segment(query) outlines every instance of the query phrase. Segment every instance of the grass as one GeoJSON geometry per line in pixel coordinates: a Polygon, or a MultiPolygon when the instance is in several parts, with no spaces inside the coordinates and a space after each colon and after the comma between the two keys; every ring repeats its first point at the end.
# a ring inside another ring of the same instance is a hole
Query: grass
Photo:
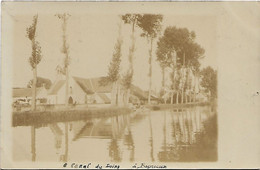
{"type": "Polygon", "coordinates": [[[204,102],[202,103],[191,103],[175,104],[167,104],[151,105],[147,105],[146,107],[152,110],[165,110],[175,108],[185,107],[200,106],[205,106],[213,104],[209,102],[204,102]]]}
{"type": "Polygon", "coordinates": [[[78,120],[94,118],[110,116],[122,114],[126,114],[131,112],[131,109],[125,108],[110,107],[108,108],[94,108],[83,110],[73,110],[53,111],[34,111],[20,112],[13,112],[13,120],[12,124],[14,127],[17,126],[24,126],[35,125],[52,123],[57,122],[75,121],[78,120]]]}

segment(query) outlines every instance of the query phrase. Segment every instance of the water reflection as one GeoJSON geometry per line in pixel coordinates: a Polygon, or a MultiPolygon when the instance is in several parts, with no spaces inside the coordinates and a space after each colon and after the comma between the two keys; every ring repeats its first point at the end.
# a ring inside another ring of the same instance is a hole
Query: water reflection
{"type": "MultiPolygon", "coordinates": [[[[27,146],[22,140],[24,139],[15,140],[14,146],[22,146],[24,149],[14,149],[15,160],[23,160],[28,158],[22,157],[26,152],[26,148],[31,148],[31,161],[37,161],[54,160],[65,162],[69,161],[92,160],[92,159],[101,160],[109,158],[108,161],[116,162],[127,161],[161,161],[165,162],[184,161],[216,161],[217,157],[217,148],[216,113],[209,107],[193,107],[184,109],[177,109],[166,111],[138,111],[133,113],[103,118],[95,118],[86,120],[70,122],[61,122],[38,126],[30,126],[31,143],[27,146]],[[16,142],[21,140],[21,144],[16,142]]],[[[18,133],[26,134],[28,127],[14,127],[14,138],[19,137],[18,133]]]]}
{"type": "Polygon", "coordinates": [[[36,141],[35,143],[36,139],[35,126],[32,126],[31,129],[31,147],[32,159],[33,163],[36,159],[36,147],[35,145],[36,141]]]}
{"type": "Polygon", "coordinates": [[[124,145],[126,145],[128,150],[130,151],[129,161],[133,162],[134,161],[135,149],[133,137],[132,135],[131,126],[128,125],[126,135],[125,133],[124,140],[124,145]]]}
{"type": "MultiPolygon", "coordinates": [[[[172,135],[172,141],[167,142],[166,137],[166,121],[164,122],[165,124],[163,131],[164,131],[164,141],[161,150],[158,154],[159,160],[162,161],[200,161],[200,155],[202,150],[204,149],[199,146],[205,146],[205,141],[201,141],[198,143],[196,139],[206,134],[204,123],[205,121],[209,121],[213,118],[211,113],[207,111],[196,108],[190,109],[184,109],[174,110],[170,113],[171,119],[171,126],[170,130],[172,135]]],[[[212,122],[212,126],[216,126],[216,122],[212,122]]],[[[207,133],[213,133],[208,131],[207,131],[207,133]]],[[[215,141],[217,134],[215,134],[215,141]]],[[[216,148],[216,142],[215,144],[215,150],[216,148]]],[[[213,154],[212,152],[208,155],[213,154]]],[[[214,158],[216,159],[216,155],[214,158]]]]}

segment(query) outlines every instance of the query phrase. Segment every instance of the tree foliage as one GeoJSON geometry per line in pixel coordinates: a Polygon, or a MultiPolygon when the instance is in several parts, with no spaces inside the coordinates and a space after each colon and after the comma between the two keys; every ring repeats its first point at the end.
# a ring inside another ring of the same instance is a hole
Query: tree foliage
{"type": "Polygon", "coordinates": [[[121,18],[124,22],[125,24],[129,24],[133,26],[132,28],[136,26],[137,24],[138,26],[138,22],[142,16],[141,14],[132,14],[128,13],[126,14],[121,16],[121,18]]]}
{"type": "Polygon", "coordinates": [[[174,51],[177,53],[177,66],[179,67],[184,64],[184,55],[185,57],[185,65],[189,65],[189,66],[193,67],[193,69],[197,71],[198,70],[200,66],[199,59],[203,58],[204,50],[200,45],[195,42],[196,35],[195,32],[191,31],[191,32],[186,28],[179,28],[171,26],[170,26],[165,29],[163,36],[160,37],[158,42],[157,43],[157,52],[156,50],[157,57],[157,61],[161,64],[168,66],[168,67],[172,65],[173,61],[173,55],[170,54],[174,51]]]}
{"type": "Polygon", "coordinates": [[[114,82],[118,80],[120,75],[119,75],[121,59],[122,53],[121,55],[122,40],[120,37],[117,41],[116,45],[115,46],[115,52],[113,53],[113,57],[111,62],[110,63],[108,74],[108,77],[109,81],[114,82]]]}
{"type": "Polygon", "coordinates": [[[133,71],[132,73],[129,69],[124,75],[123,77],[122,84],[126,89],[130,89],[132,83],[133,75],[133,71]]]}
{"type": "Polygon", "coordinates": [[[36,36],[36,28],[38,19],[38,15],[35,15],[33,18],[33,22],[31,26],[29,26],[26,30],[26,34],[30,41],[31,41],[32,45],[32,52],[30,57],[29,58],[29,62],[32,68],[35,68],[40,62],[42,58],[41,49],[39,42],[35,40],[36,36]]]}
{"type": "Polygon", "coordinates": [[[67,22],[69,18],[71,15],[67,13],[62,13],[64,14],[58,14],[54,15],[57,16],[62,22],[62,33],[63,31],[62,37],[63,43],[62,41],[61,54],[62,52],[65,56],[64,61],[64,67],[66,68],[68,67],[70,63],[69,50],[69,45],[67,41],[68,38],[67,37],[66,30],[67,32],[67,22]]]}
{"type": "Polygon", "coordinates": [[[202,77],[201,86],[205,88],[206,92],[210,92],[211,93],[211,97],[215,98],[216,96],[217,98],[217,71],[212,68],[212,67],[209,66],[205,68],[200,72],[200,74],[202,77]]]}
{"type": "MultiPolygon", "coordinates": [[[[45,88],[48,89],[50,88],[52,84],[51,80],[45,78],[39,77],[37,77],[36,86],[37,88],[42,87],[43,87],[44,84],[45,86],[45,88]]],[[[30,80],[27,85],[28,88],[32,88],[33,82],[33,80],[30,80]]]]}
{"type": "Polygon", "coordinates": [[[144,32],[140,35],[143,37],[151,38],[156,38],[158,34],[161,30],[161,23],[163,19],[163,16],[158,14],[145,14],[138,18],[138,25],[143,31],[144,32]]]}
{"type": "Polygon", "coordinates": [[[149,89],[148,100],[148,104],[150,104],[151,95],[152,81],[152,59],[153,45],[153,41],[161,31],[161,23],[163,19],[163,17],[162,15],[150,14],[144,14],[143,16],[139,18],[138,26],[142,29],[143,32],[142,32],[141,36],[147,38],[148,42],[150,42],[149,57],[149,75],[148,73],[149,79],[149,89]]]}
{"type": "Polygon", "coordinates": [[[105,85],[110,82],[116,82],[120,77],[120,67],[122,52],[122,45],[123,41],[121,37],[121,28],[119,28],[119,36],[116,43],[114,48],[114,52],[108,70],[108,75],[100,80],[100,84],[103,85],[105,85]]]}
{"type": "Polygon", "coordinates": [[[129,60],[129,67],[127,71],[123,76],[122,79],[122,83],[125,88],[128,89],[130,88],[132,83],[134,71],[134,66],[133,59],[134,61],[135,43],[135,28],[138,27],[139,23],[139,21],[142,16],[141,14],[133,14],[127,13],[129,14],[122,15],[121,18],[124,23],[127,24],[131,25],[132,29],[132,36],[131,34],[132,43],[129,49],[128,62],[129,60]]]}

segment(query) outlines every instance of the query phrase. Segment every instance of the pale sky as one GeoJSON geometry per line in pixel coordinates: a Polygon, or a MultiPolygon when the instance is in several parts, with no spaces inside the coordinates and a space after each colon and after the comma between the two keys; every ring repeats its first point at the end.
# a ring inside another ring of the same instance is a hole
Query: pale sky
{"type": "MultiPolygon", "coordinates": [[[[14,12],[12,18],[14,22],[13,29],[14,45],[12,58],[13,60],[13,87],[25,87],[27,83],[32,77],[32,72],[28,62],[31,52],[31,46],[30,42],[26,36],[26,28],[31,25],[33,15],[38,13],[37,38],[42,48],[42,52],[43,56],[42,60],[38,66],[38,76],[48,78],[54,81],[56,77],[56,73],[55,69],[57,65],[62,63],[64,56],[60,51],[62,41],[61,22],[58,18],[54,16],[57,13],[68,12],[62,9],[75,9],[69,12],[71,16],[68,22],[67,28],[68,42],[70,46],[70,56],[72,60],[70,71],[72,75],[86,78],[91,77],[104,76],[107,74],[108,66],[114,51],[114,47],[118,34],[118,24],[120,20],[118,15],[123,14],[130,11],[121,9],[120,12],[103,10],[92,4],[93,8],[89,7],[85,11],[83,7],[75,6],[68,6],[67,6],[56,11],[53,7],[48,10],[44,4],[40,10],[33,12],[14,12]]],[[[217,70],[217,32],[218,22],[217,18],[221,13],[220,6],[210,8],[204,11],[199,10],[199,8],[195,8],[196,4],[189,7],[178,3],[175,11],[172,12],[170,8],[165,12],[155,11],[156,14],[163,14],[164,17],[162,25],[163,25],[162,33],[167,26],[185,27],[191,31],[195,31],[196,35],[196,40],[205,50],[205,58],[201,60],[201,68],[211,66],[217,70]],[[178,6],[182,6],[183,10],[177,9],[178,6]]],[[[136,47],[134,63],[134,83],[144,89],[148,89],[148,72],[149,68],[148,61],[148,45],[146,40],[139,36],[141,32],[137,30],[136,37],[136,47]]],[[[127,59],[131,42],[130,37],[131,30],[129,25],[122,24],[122,34],[123,38],[121,71],[123,74],[127,66],[127,59]]],[[[154,43],[153,58],[153,88],[159,90],[161,83],[161,70],[157,62],[155,61],[156,57],[155,52],[158,44],[154,43]]],[[[26,4],[23,4],[21,9],[29,8],[26,4]]],[[[198,7],[203,8],[199,2],[198,7]]]]}
{"type": "MultiPolygon", "coordinates": [[[[86,77],[90,77],[103,76],[107,74],[107,68],[112,56],[116,40],[118,36],[118,24],[120,21],[118,15],[87,14],[85,15],[71,14],[68,24],[68,42],[70,46],[71,66],[71,74],[75,76],[86,77]]],[[[43,57],[38,67],[38,75],[50,79],[54,81],[56,77],[55,67],[61,63],[64,56],[60,51],[62,41],[61,22],[54,14],[44,15],[39,14],[37,29],[37,39],[41,44],[43,57]]],[[[164,15],[163,26],[163,30],[168,26],[185,27],[196,32],[197,36],[197,42],[206,50],[205,57],[202,61],[202,67],[208,65],[216,67],[215,41],[216,31],[216,22],[215,17],[195,16],[174,16],[164,15]]],[[[26,29],[32,22],[32,15],[20,16],[16,16],[15,31],[14,74],[14,86],[19,87],[25,86],[32,76],[32,72],[28,63],[28,58],[31,53],[31,49],[30,42],[25,35],[26,29]]],[[[148,62],[148,45],[145,39],[139,36],[141,31],[137,29],[136,38],[136,48],[134,64],[135,75],[134,76],[134,83],[139,85],[143,88],[148,88],[148,78],[147,76],[149,67],[148,62]]],[[[122,24],[123,49],[122,64],[121,63],[123,73],[127,67],[127,60],[128,50],[131,42],[130,38],[130,26],[122,24]]],[[[161,71],[156,59],[155,51],[158,45],[154,42],[153,65],[153,81],[154,87],[159,88],[161,83],[161,71]]]]}

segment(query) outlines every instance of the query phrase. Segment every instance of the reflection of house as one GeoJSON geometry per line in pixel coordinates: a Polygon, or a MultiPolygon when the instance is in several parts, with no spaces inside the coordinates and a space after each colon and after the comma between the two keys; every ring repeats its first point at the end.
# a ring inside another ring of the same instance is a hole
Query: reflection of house
{"type": "Polygon", "coordinates": [[[120,137],[123,133],[127,125],[128,118],[127,115],[121,115],[119,116],[113,116],[115,117],[97,119],[84,122],[77,122],[73,123],[73,127],[74,135],[73,140],[77,140],[84,137],[101,138],[109,139],[110,138],[116,139],[120,137]]]}
{"type": "MultiPolygon", "coordinates": [[[[14,88],[13,91],[13,102],[14,102],[22,104],[29,104],[31,103],[32,95],[32,88],[14,88]]],[[[36,102],[37,104],[46,103],[47,97],[47,91],[44,86],[40,88],[36,88],[36,102]]]]}
{"type": "MultiPolygon", "coordinates": [[[[79,130],[81,131],[75,132],[74,140],[76,140],[83,137],[90,137],[103,138],[107,138],[107,139],[111,137],[112,135],[112,131],[110,122],[106,119],[104,119],[97,122],[86,122],[84,126],[79,130]]],[[[77,126],[77,124],[74,124],[74,126],[77,126]]]]}

